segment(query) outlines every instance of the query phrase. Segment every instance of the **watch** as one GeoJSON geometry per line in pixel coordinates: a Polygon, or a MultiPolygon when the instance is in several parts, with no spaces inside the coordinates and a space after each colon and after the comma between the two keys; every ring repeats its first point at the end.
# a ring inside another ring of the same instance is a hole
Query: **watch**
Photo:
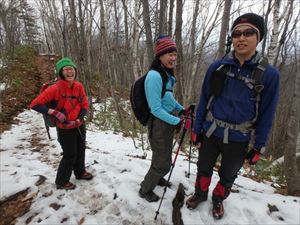
{"type": "Polygon", "coordinates": [[[266,150],[265,146],[259,149],[261,150],[259,152],[262,154],[264,154],[266,150]]]}

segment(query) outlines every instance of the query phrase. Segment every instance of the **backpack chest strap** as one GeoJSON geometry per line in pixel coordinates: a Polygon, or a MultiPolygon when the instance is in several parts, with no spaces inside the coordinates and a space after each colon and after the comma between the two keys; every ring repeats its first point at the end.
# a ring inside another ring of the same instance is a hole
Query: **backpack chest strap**
{"type": "Polygon", "coordinates": [[[228,77],[239,80],[244,82],[247,87],[252,90],[253,88],[254,90],[255,84],[255,80],[244,76],[238,75],[240,74],[235,74],[229,71],[226,74],[228,77]]]}

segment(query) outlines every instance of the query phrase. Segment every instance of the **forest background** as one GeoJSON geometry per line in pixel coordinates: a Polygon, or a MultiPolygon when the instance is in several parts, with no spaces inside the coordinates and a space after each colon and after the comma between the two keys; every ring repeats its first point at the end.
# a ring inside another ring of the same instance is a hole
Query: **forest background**
{"type": "MultiPolygon", "coordinates": [[[[113,128],[131,136],[134,141],[137,137],[144,142],[145,130],[136,123],[131,113],[125,110],[124,100],[128,100],[130,87],[135,79],[146,72],[153,58],[153,44],[158,34],[167,34],[176,40],[178,51],[178,59],[176,69],[177,83],[175,93],[177,99],[185,106],[198,102],[202,81],[208,66],[211,62],[225,54],[226,39],[234,19],[245,12],[254,12],[263,16],[267,24],[267,36],[258,48],[280,72],[280,98],[275,118],[267,147],[266,160],[262,170],[258,165],[257,170],[275,172],[282,177],[288,194],[300,195],[300,152],[299,148],[300,102],[300,0],[294,0],[188,0],[0,0],[0,54],[1,60],[0,83],[5,86],[0,93],[0,122],[5,124],[13,113],[4,104],[7,100],[7,91],[14,89],[23,90],[27,87],[22,84],[12,69],[23,56],[23,60],[33,49],[36,54],[44,53],[50,57],[70,56],[78,64],[78,79],[84,83],[91,103],[91,110],[89,120],[99,121],[98,125],[104,129],[111,117],[113,128]],[[106,108],[100,113],[94,112],[93,103],[109,101],[113,100],[112,108],[106,108]]],[[[54,68],[49,68],[49,80],[55,79],[54,68]]],[[[8,101],[26,97],[21,94],[8,101]]],[[[27,98],[25,106],[32,99],[27,98]]]]}

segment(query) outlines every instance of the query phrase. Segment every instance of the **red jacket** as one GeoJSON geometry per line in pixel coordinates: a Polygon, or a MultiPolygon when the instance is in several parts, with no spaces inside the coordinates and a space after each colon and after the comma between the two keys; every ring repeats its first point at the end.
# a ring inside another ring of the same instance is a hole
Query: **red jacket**
{"type": "MultiPolygon", "coordinates": [[[[79,118],[82,119],[80,114],[84,111],[84,115],[88,110],[89,106],[86,94],[83,85],[77,81],[73,81],[72,87],[70,89],[68,81],[60,80],[54,84],[50,86],[38,96],[30,103],[30,108],[36,107],[34,109],[47,107],[47,110],[36,110],[40,112],[47,113],[49,107],[58,110],[63,113],[64,113],[68,121],[74,121],[79,118]],[[46,104],[51,102],[51,107],[47,106],[46,104]]],[[[57,121],[56,124],[59,128],[65,128],[65,125],[57,121]]],[[[82,123],[78,124],[79,127],[82,123]]],[[[71,126],[67,128],[72,128],[71,126]]]]}

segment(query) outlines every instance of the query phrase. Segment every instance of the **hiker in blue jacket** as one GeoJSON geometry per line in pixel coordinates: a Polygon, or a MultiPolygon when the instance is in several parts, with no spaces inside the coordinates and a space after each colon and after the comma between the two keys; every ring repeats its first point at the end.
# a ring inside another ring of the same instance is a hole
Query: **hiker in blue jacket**
{"type": "Polygon", "coordinates": [[[216,61],[208,68],[203,84],[192,135],[194,144],[200,144],[197,166],[197,176],[195,184],[195,194],[187,200],[186,204],[188,208],[193,209],[197,207],[200,202],[207,200],[209,186],[211,182],[211,177],[213,173],[213,168],[218,157],[221,153],[221,166],[218,171],[220,179],[212,193],[213,208],[212,212],[214,218],[218,219],[222,218],[224,211],[223,202],[228,196],[239,171],[245,160],[254,165],[259,159],[265,147],[274,116],[279,94],[279,73],[275,68],[268,64],[263,62],[265,61],[256,49],[257,44],[264,38],[265,30],[264,19],[260,16],[253,13],[247,13],[237,18],[232,25],[231,32],[232,42],[234,50],[221,59],[216,61]],[[260,76],[252,77],[260,69],[261,71],[260,76]],[[259,85],[255,80],[260,81],[259,85]]]}
{"type": "Polygon", "coordinates": [[[152,152],[152,159],[150,168],[141,184],[139,192],[140,197],[144,198],[150,202],[158,201],[159,198],[153,191],[156,185],[165,186],[171,186],[171,183],[164,179],[164,176],[169,172],[171,165],[172,144],[174,136],[174,131],[176,127],[180,127],[181,121],[179,117],[173,112],[183,112],[183,107],[175,99],[173,93],[173,87],[176,81],[173,71],[175,67],[177,55],[176,43],[170,38],[166,36],[160,36],[155,44],[155,58],[152,64],[145,80],[145,91],[146,97],[151,113],[151,115],[147,123],[149,140],[152,152]],[[166,79],[166,89],[164,94],[162,97],[163,79],[166,79]]]}

